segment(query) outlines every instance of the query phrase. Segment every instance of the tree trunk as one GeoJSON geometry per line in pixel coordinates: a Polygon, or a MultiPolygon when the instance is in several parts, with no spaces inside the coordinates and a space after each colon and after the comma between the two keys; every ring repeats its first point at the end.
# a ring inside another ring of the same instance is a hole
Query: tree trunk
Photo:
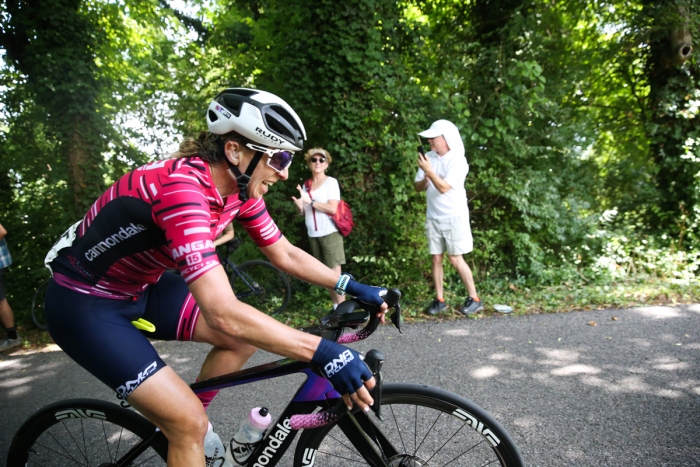
{"type": "Polygon", "coordinates": [[[696,175],[700,167],[685,157],[684,143],[697,123],[695,119],[687,119],[679,112],[686,107],[687,98],[700,81],[700,70],[697,63],[687,62],[692,53],[692,39],[688,27],[689,9],[679,8],[677,2],[670,0],[645,0],[644,15],[654,20],[649,40],[650,47],[646,67],[647,76],[650,88],[649,101],[650,116],[647,121],[647,129],[650,139],[650,157],[655,163],[657,172],[656,183],[659,194],[659,209],[654,224],[666,232],[671,225],[680,224],[682,215],[692,211],[698,200],[695,193],[696,175]]]}

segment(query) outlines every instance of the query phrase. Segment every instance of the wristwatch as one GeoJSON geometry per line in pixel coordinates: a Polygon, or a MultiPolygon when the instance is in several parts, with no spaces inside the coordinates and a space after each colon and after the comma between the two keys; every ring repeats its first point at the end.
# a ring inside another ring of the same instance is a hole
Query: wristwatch
{"type": "Polygon", "coordinates": [[[310,206],[313,207],[314,202],[313,198],[310,202],[310,206]]]}

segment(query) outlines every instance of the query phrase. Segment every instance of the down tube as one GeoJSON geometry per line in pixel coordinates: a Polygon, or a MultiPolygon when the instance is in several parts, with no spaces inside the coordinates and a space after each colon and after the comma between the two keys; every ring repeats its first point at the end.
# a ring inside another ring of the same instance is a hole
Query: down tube
{"type": "Polygon", "coordinates": [[[269,430],[266,436],[253,453],[248,464],[249,467],[268,467],[277,465],[289,447],[296,436],[297,430],[291,429],[290,419],[293,415],[313,413],[318,407],[329,408],[328,399],[336,399],[340,397],[327,380],[317,375],[307,368],[300,372],[306,374],[307,379],[297,392],[295,396],[275,423],[269,430]]]}

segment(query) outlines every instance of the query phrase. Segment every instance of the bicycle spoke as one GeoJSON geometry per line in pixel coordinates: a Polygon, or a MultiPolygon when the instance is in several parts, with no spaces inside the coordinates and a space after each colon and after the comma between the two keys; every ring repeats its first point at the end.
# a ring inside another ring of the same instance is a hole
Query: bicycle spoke
{"type": "MultiPolygon", "coordinates": [[[[300,447],[305,450],[316,447],[317,451],[314,465],[320,467],[343,467],[353,461],[353,465],[386,465],[393,467],[519,467],[523,465],[516,448],[505,431],[479,407],[464,399],[444,391],[419,385],[399,384],[385,386],[382,405],[386,410],[385,419],[353,426],[343,417],[334,428],[309,433],[306,439],[300,440],[300,447]],[[372,453],[368,456],[367,448],[381,452],[385,447],[389,449],[383,459],[372,453]],[[362,437],[371,442],[368,446],[355,442],[362,437]],[[354,448],[347,457],[348,441],[352,441],[354,448]],[[407,443],[413,438],[413,446],[407,443]]],[[[303,450],[299,449],[296,466],[304,466],[303,450]]]]}
{"type": "Polygon", "coordinates": [[[71,432],[65,423],[66,422],[62,422],[62,425],[76,447],[79,453],[82,454],[83,458],[86,459],[86,464],[81,464],[75,459],[73,457],[66,447],[51,433],[50,434],[54,439],[57,444],[62,448],[63,448],[69,458],[75,463],[79,465],[88,465],[86,456],[80,451],[80,447],[77,443],[71,432]]]}
{"type": "MultiPolygon", "coordinates": [[[[363,460],[359,460],[348,458],[335,454],[329,452],[319,451],[318,452],[337,459],[341,459],[345,461],[353,462],[353,463],[362,465],[366,465],[365,461],[363,460]]],[[[359,456],[359,453],[356,454],[359,456]]]]}
{"type": "MultiPolygon", "coordinates": [[[[430,428],[427,430],[425,435],[421,441],[420,445],[416,446],[414,453],[415,456],[416,454],[427,438],[427,437],[442,415],[442,412],[438,412],[438,416],[436,418],[433,422],[430,428]]],[[[449,440],[440,448],[440,449],[446,445],[449,440]]],[[[450,439],[454,438],[454,433],[453,435],[450,439]]],[[[417,434],[417,427],[416,429],[416,436],[417,434]]],[[[434,455],[430,457],[434,457],[434,455]]]]}
{"type": "Polygon", "coordinates": [[[65,467],[69,465],[80,467],[102,467],[122,465],[132,467],[164,467],[166,463],[162,456],[166,455],[164,438],[156,436],[150,423],[142,417],[113,404],[101,401],[72,400],[50,406],[36,414],[34,422],[24,429],[24,434],[12,442],[17,445],[8,453],[8,467],[65,467]]]}
{"type": "MultiPolygon", "coordinates": [[[[79,462],[68,453],[66,449],[56,440],[56,442],[65,452],[66,450],[66,454],[63,453],[56,450],[52,448],[47,445],[41,443],[37,443],[36,446],[41,447],[58,455],[61,457],[71,460],[74,464],[80,465],[84,465],[79,462]]],[[[36,453],[36,450],[31,451],[35,453],[36,453]]]]}
{"type": "MultiPolygon", "coordinates": [[[[399,437],[402,445],[402,450],[406,452],[408,450],[403,440],[402,431],[399,426],[398,424],[398,420],[395,413],[394,412],[394,408],[393,406],[389,406],[390,409],[392,413],[392,417],[394,421],[395,427],[399,437]]],[[[414,431],[414,436],[417,430],[417,420],[416,418],[416,423],[414,431]]],[[[417,405],[416,407],[416,412],[417,410],[417,405]]]]}

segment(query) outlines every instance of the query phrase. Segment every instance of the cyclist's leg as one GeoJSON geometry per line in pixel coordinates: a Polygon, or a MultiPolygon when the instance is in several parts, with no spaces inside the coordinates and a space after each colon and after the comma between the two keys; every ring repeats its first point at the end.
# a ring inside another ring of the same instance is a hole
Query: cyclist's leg
{"type": "Polygon", "coordinates": [[[132,325],[131,321],[142,316],[148,294],[136,301],[105,299],[82,294],[59,286],[52,281],[48,287],[46,314],[49,331],[55,341],[67,354],[88,371],[117,392],[117,397],[135,405],[147,418],[161,429],[168,439],[170,446],[175,446],[173,466],[204,466],[203,441],[207,426],[207,417],[199,401],[186,384],[164,363],[146,337],[132,325]],[[160,404],[177,399],[178,404],[160,404]]]}
{"type": "MultiPolygon", "coordinates": [[[[214,346],[205,360],[199,375],[197,379],[202,380],[241,369],[245,363],[255,352],[257,348],[212,329],[200,315],[200,311],[182,276],[170,273],[165,273],[158,283],[148,288],[148,299],[145,313],[143,318],[153,323],[156,327],[155,333],[144,333],[151,337],[164,340],[192,340],[198,342],[206,342],[214,346]]],[[[205,409],[218,391],[198,394],[205,409]]]]}
{"type": "Polygon", "coordinates": [[[170,367],[165,367],[137,387],[128,398],[128,402],[141,413],[159,427],[168,440],[168,456],[167,463],[169,467],[176,466],[199,466],[204,467],[205,462],[203,441],[208,427],[208,420],[201,403],[188,386],[170,367]],[[171,401],[178,401],[174,405],[171,401]]]}

